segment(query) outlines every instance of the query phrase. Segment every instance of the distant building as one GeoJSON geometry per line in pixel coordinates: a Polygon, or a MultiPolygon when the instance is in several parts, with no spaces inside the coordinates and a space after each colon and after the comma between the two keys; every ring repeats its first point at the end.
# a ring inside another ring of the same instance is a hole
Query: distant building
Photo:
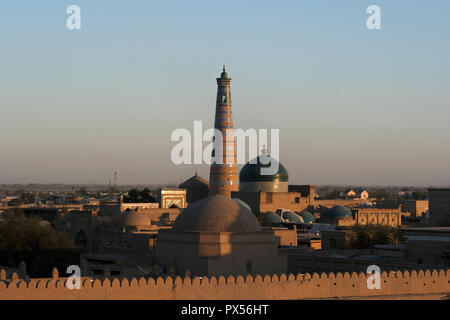
{"type": "Polygon", "coordinates": [[[348,190],[345,194],[346,199],[365,200],[369,199],[369,193],[365,190],[356,190],[358,191],[352,190],[348,190]]]}
{"type": "Polygon", "coordinates": [[[193,203],[208,196],[209,191],[209,182],[205,179],[199,176],[197,171],[194,176],[183,182],[178,186],[181,189],[186,189],[186,199],[188,204],[193,203]]]}
{"type": "Polygon", "coordinates": [[[356,197],[356,192],[354,190],[350,190],[346,192],[346,198],[350,198],[352,199],[356,197]]]}
{"type": "Polygon", "coordinates": [[[323,210],[320,220],[321,222],[341,226],[350,226],[356,224],[360,224],[364,225],[371,224],[377,224],[391,226],[400,226],[402,223],[402,218],[401,205],[397,208],[382,208],[360,207],[354,208],[351,210],[343,206],[336,206],[327,210],[323,210]]]}
{"type": "Polygon", "coordinates": [[[157,195],[157,201],[159,201],[160,207],[161,208],[165,209],[170,208],[178,208],[182,209],[187,207],[186,198],[186,190],[184,189],[162,188],[164,189],[160,189],[157,195]]]}
{"type": "Polygon", "coordinates": [[[425,214],[426,214],[429,209],[429,201],[427,200],[404,200],[400,202],[403,206],[402,207],[402,212],[408,212],[410,213],[412,217],[420,217],[425,214]]]}
{"type": "Polygon", "coordinates": [[[395,227],[401,226],[402,222],[402,205],[397,208],[382,209],[378,208],[357,208],[353,210],[355,222],[356,220],[358,224],[368,225],[366,224],[376,224],[388,226],[395,227]]]}
{"type": "Polygon", "coordinates": [[[428,190],[430,195],[429,202],[429,226],[435,226],[446,227],[450,226],[450,188],[430,188],[428,190]]]}
{"type": "Polygon", "coordinates": [[[291,192],[233,192],[232,197],[243,201],[250,206],[251,210],[257,215],[269,212],[277,212],[278,210],[296,212],[301,212],[307,209],[310,205],[309,198],[303,197],[301,193],[291,192]]]}
{"type": "Polygon", "coordinates": [[[83,274],[104,274],[104,268],[108,265],[109,271],[119,275],[144,275],[143,270],[147,270],[154,265],[154,247],[158,231],[165,228],[169,228],[186,204],[186,189],[161,189],[156,196],[159,202],[153,203],[122,203],[118,201],[104,202],[96,209],[90,211],[84,210],[70,211],[64,216],[64,220],[59,229],[65,231],[83,251],[82,261],[83,269],[83,274]],[[131,260],[134,264],[130,265],[131,260]]]}
{"type": "Polygon", "coordinates": [[[404,196],[411,197],[413,193],[413,191],[401,191],[397,192],[397,195],[402,196],[404,196]]]}
{"type": "Polygon", "coordinates": [[[403,258],[412,263],[431,265],[436,265],[450,267],[450,227],[429,227],[427,228],[418,228],[404,229],[405,249],[403,253],[403,258]]]}

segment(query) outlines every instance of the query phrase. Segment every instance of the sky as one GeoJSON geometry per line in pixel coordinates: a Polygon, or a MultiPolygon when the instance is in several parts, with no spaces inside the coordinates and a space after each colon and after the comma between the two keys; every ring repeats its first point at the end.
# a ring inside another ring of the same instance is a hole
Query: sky
{"type": "Polygon", "coordinates": [[[292,184],[391,185],[450,186],[450,4],[448,0],[375,0],[211,1],[77,0],[32,1],[16,0],[0,2],[0,184],[27,183],[107,184],[117,170],[119,184],[172,184],[188,178],[197,170],[206,179],[210,173],[207,165],[174,165],[169,156],[176,143],[169,139],[174,129],[185,128],[192,131],[194,120],[202,120],[205,128],[213,126],[217,86],[216,81],[224,63],[232,80],[233,113],[235,128],[280,129],[280,160],[287,169],[292,184]],[[81,30],[70,30],[66,28],[67,8],[72,3],[81,8],[81,30]],[[366,27],[367,7],[375,4],[381,8],[381,30],[370,30],[366,27]]]}

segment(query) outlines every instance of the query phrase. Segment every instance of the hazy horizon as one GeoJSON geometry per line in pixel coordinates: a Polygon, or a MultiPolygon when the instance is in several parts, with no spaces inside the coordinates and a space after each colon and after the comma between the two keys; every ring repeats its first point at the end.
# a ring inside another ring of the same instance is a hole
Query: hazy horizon
{"type": "Polygon", "coordinates": [[[192,176],[197,171],[208,180],[208,165],[174,165],[170,160],[170,152],[175,143],[170,141],[171,132],[178,128],[193,129],[194,120],[202,120],[205,128],[213,126],[216,94],[216,80],[224,63],[232,80],[233,117],[235,128],[280,129],[280,160],[288,170],[291,184],[386,186],[450,186],[450,79],[449,2],[365,0],[333,1],[229,1],[225,2],[199,1],[194,4],[184,1],[89,1],[85,0],[28,2],[20,0],[0,4],[1,51],[2,71],[0,78],[0,185],[20,183],[107,184],[117,170],[120,185],[150,185],[175,184],[192,176]],[[71,4],[78,4],[82,11],[82,30],[69,31],[66,27],[66,8],[71,4]],[[381,6],[382,30],[369,31],[365,25],[367,7],[372,4],[381,6]]]}
{"type": "MultiPolygon", "coordinates": [[[[317,188],[329,187],[333,187],[338,189],[343,188],[360,188],[360,187],[369,189],[374,188],[389,188],[393,189],[398,188],[403,188],[407,189],[412,188],[418,189],[437,188],[449,188],[450,185],[432,186],[406,185],[348,185],[344,184],[340,185],[326,184],[320,184],[318,185],[313,185],[317,188]]],[[[60,183],[48,183],[44,184],[36,183],[31,183],[27,184],[0,184],[1,190],[6,191],[5,187],[18,186],[38,186],[42,188],[52,186],[60,186],[68,188],[73,187],[76,189],[86,187],[89,191],[89,188],[105,188],[105,190],[110,187],[109,183],[107,184],[82,184],[60,183]]],[[[152,188],[159,188],[171,186],[175,185],[173,184],[117,184],[116,187],[111,182],[111,186],[119,190],[129,188],[135,188],[142,189],[147,187],[153,190],[152,188]]],[[[293,185],[295,183],[289,183],[289,185],[293,185]]],[[[10,189],[13,190],[19,190],[17,189],[10,189]]]]}

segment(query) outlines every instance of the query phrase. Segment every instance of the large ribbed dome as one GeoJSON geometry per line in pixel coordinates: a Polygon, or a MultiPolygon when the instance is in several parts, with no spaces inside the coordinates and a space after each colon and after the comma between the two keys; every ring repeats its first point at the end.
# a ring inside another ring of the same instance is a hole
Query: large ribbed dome
{"type": "Polygon", "coordinates": [[[256,217],[246,208],[236,201],[221,195],[214,195],[200,200],[196,202],[184,209],[174,222],[173,226],[173,230],[179,232],[186,232],[190,231],[199,232],[256,232],[262,229],[256,217]]]}
{"type": "MultiPolygon", "coordinates": [[[[288,182],[288,173],[284,166],[279,162],[275,159],[267,155],[270,160],[266,165],[261,162],[261,156],[259,156],[248,163],[241,169],[239,176],[240,183],[243,182],[272,182],[276,181],[283,182],[288,182]],[[275,174],[265,175],[267,174],[262,174],[261,169],[264,168],[274,167],[278,163],[278,170],[275,174]]],[[[262,162],[267,162],[266,160],[262,162]]]]}

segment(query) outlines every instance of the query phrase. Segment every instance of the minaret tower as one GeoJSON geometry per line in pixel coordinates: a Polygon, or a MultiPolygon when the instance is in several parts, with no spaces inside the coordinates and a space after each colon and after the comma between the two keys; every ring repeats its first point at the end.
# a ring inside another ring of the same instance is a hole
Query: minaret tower
{"type": "Polygon", "coordinates": [[[229,78],[224,66],[220,78],[217,78],[217,83],[218,87],[214,128],[221,131],[222,135],[222,143],[223,147],[222,158],[222,163],[212,163],[210,168],[209,191],[210,195],[218,194],[231,197],[231,191],[238,191],[239,180],[237,174],[235,141],[232,116],[232,109],[230,85],[231,85],[231,78],[229,78]]]}

